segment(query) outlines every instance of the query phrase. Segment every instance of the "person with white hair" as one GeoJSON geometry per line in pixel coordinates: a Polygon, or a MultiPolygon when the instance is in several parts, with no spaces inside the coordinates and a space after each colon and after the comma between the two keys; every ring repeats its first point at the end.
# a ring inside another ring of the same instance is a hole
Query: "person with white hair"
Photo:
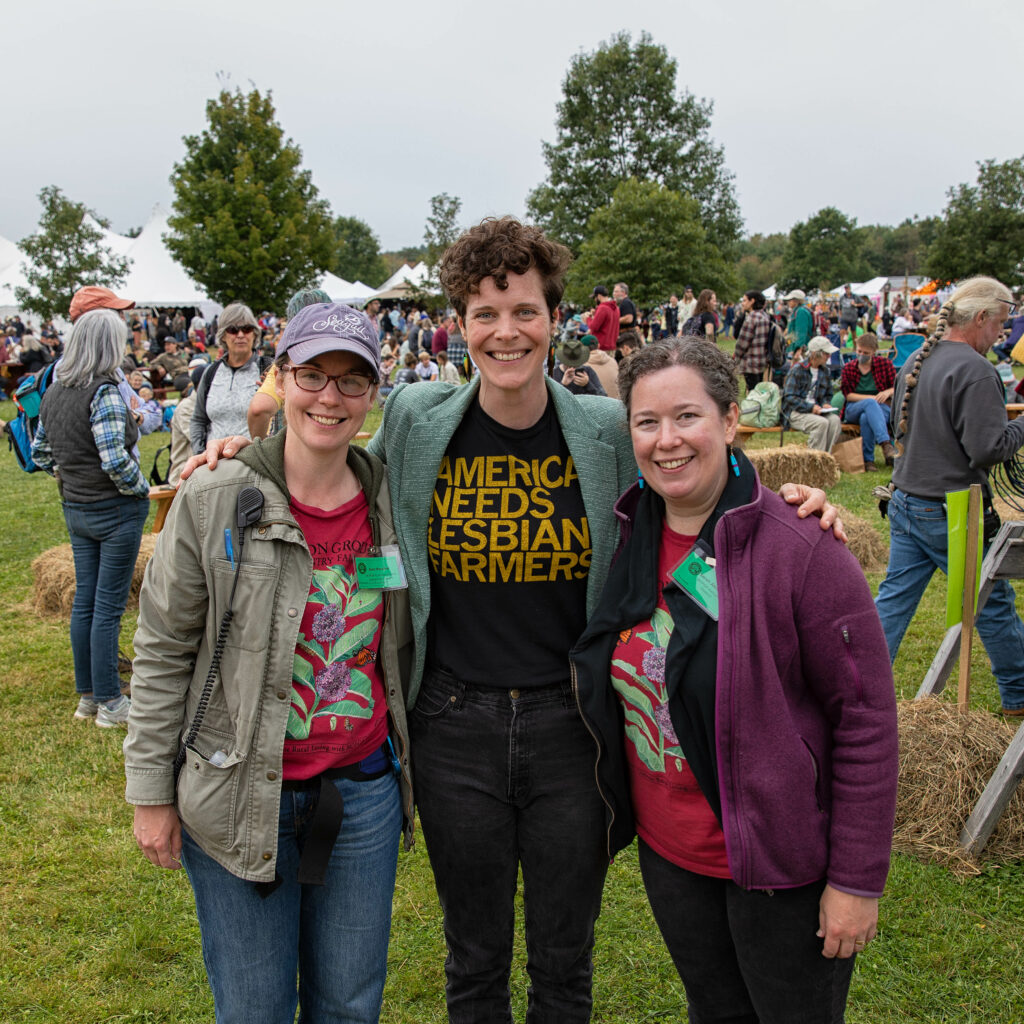
{"type": "MultiPolygon", "coordinates": [[[[947,571],[947,528],[945,494],[981,484],[986,512],[985,548],[991,541],[998,524],[988,480],[990,468],[1013,457],[1024,443],[1024,419],[1007,421],[1001,380],[986,355],[1000,335],[1004,320],[1016,310],[1010,290],[992,277],[976,277],[963,282],[941,308],[935,332],[903,367],[895,383],[895,436],[901,447],[891,479],[894,486],[887,510],[890,527],[889,565],[875,602],[893,661],[921,598],[936,568],[947,571]]],[[[1016,611],[1014,590],[1006,580],[997,580],[975,623],[998,685],[1004,715],[1024,718],[1024,624],[1016,611]]]]}
{"type": "Polygon", "coordinates": [[[149,486],[132,452],[139,435],[139,427],[118,390],[117,372],[124,348],[125,324],[119,313],[107,307],[86,312],[76,319],[54,377],[42,398],[39,421],[32,447],[32,458],[40,468],[57,477],[75,564],[75,588],[70,627],[76,691],[80,699],[73,716],[106,728],[126,724],[131,701],[121,694],[118,670],[118,645],[120,628],[149,507],[149,486]]]}

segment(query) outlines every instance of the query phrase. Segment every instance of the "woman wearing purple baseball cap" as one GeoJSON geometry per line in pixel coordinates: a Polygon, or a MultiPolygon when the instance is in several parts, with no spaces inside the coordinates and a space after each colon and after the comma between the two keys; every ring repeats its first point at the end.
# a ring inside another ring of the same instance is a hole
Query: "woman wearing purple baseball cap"
{"type": "Polygon", "coordinates": [[[125,748],[128,801],[135,804],[135,837],[147,858],[163,868],[185,867],[192,884],[218,1022],[293,1021],[297,1002],[305,1021],[377,1022],[383,993],[399,834],[411,845],[413,811],[405,709],[412,634],[384,467],[379,459],[351,443],[374,403],[379,379],[378,333],[365,315],[342,304],[322,303],[304,308],[290,320],[278,348],[276,384],[288,424],[282,432],[256,443],[215,475],[198,474],[183,485],[161,534],[142,589],[133,681],[133,706],[125,748]]]}

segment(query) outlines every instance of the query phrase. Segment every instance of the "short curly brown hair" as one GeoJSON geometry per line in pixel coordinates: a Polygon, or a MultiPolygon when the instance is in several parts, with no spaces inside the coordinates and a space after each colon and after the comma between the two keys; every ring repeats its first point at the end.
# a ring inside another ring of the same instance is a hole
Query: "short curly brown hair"
{"type": "Polygon", "coordinates": [[[440,264],[440,282],[449,300],[460,318],[464,318],[469,296],[478,292],[480,281],[491,276],[500,290],[507,289],[507,273],[524,274],[534,267],[539,272],[549,312],[553,314],[562,298],[565,274],[572,259],[570,251],[564,246],[547,238],[539,228],[523,224],[513,216],[489,217],[463,233],[445,253],[440,264]]]}

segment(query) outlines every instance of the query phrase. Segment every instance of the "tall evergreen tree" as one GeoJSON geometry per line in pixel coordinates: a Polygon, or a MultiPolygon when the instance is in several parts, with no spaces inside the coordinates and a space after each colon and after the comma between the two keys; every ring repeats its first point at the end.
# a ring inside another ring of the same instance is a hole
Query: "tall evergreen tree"
{"type": "Polygon", "coordinates": [[[725,167],[723,150],[708,137],[713,105],[686,92],[676,93],[677,62],[645,32],[634,45],[628,32],[619,32],[592,53],[579,53],[573,58],[563,84],[563,99],[557,106],[557,141],[542,145],[549,178],[528,196],[528,213],[550,233],[578,252],[586,234],[586,224],[594,211],[608,205],[618,184],[631,178],[656,182],[696,200],[708,239],[731,258],[742,224],[730,173],[725,167]]]}
{"type": "Polygon", "coordinates": [[[16,287],[15,296],[22,308],[37,314],[44,320],[57,316],[67,317],[72,296],[81,286],[94,285],[116,288],[122,284],[131,266],[131,260],[102,245],[103,234],[89,219],[105,229],[109,224],[84,205],[68,199],[56,185],[43,187],[38,196],[43,208],[37,232],[17,243],[30,262],[22,266],[30,287],[16,287]]]}
{"type": "Polygon", "coordinates": [[[276,121],[271,94],[224,90],[206,105],[207,127],[201,134],[184,137],[185,157],[175,165],[170,179],[175,192],[169,235],[164,236],[171,253],[216,302],[242,300],[254,307],[283,310],[292,292],[312,285],[332,264],[336,242],[328,203],[319,198],[309,171],[301,170],[301,152],[276,121]]]}

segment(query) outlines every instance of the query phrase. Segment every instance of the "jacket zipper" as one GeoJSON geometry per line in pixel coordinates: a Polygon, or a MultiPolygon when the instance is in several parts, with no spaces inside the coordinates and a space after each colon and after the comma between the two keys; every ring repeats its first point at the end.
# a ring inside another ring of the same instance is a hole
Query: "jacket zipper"
{"type": "Polygon", "coordinates": [[[601,786],[598,769],[602,750],[600,742],[597,736],[583,712],[580,700],[577,673],[575,664],[570,657],[569,661],[571,685],[578,712],[582,721],[593,739],[598,752],[594,765],[594,777],[597,790],[608,811],[610,816],[606,834],[606,847],[610,863],[615,862],[611,850],[611,833],[615,818],[615,813],[601,786]]]}
{"type": "Polygon", "coordinates": [[[845,625],[841,627],[841,632],[847,659],[851,673],[856,683],[856,690],[858,703],[863,703],[863,687],[861,677],[852,653],[850,634],[848,627],[845,625]]]}

